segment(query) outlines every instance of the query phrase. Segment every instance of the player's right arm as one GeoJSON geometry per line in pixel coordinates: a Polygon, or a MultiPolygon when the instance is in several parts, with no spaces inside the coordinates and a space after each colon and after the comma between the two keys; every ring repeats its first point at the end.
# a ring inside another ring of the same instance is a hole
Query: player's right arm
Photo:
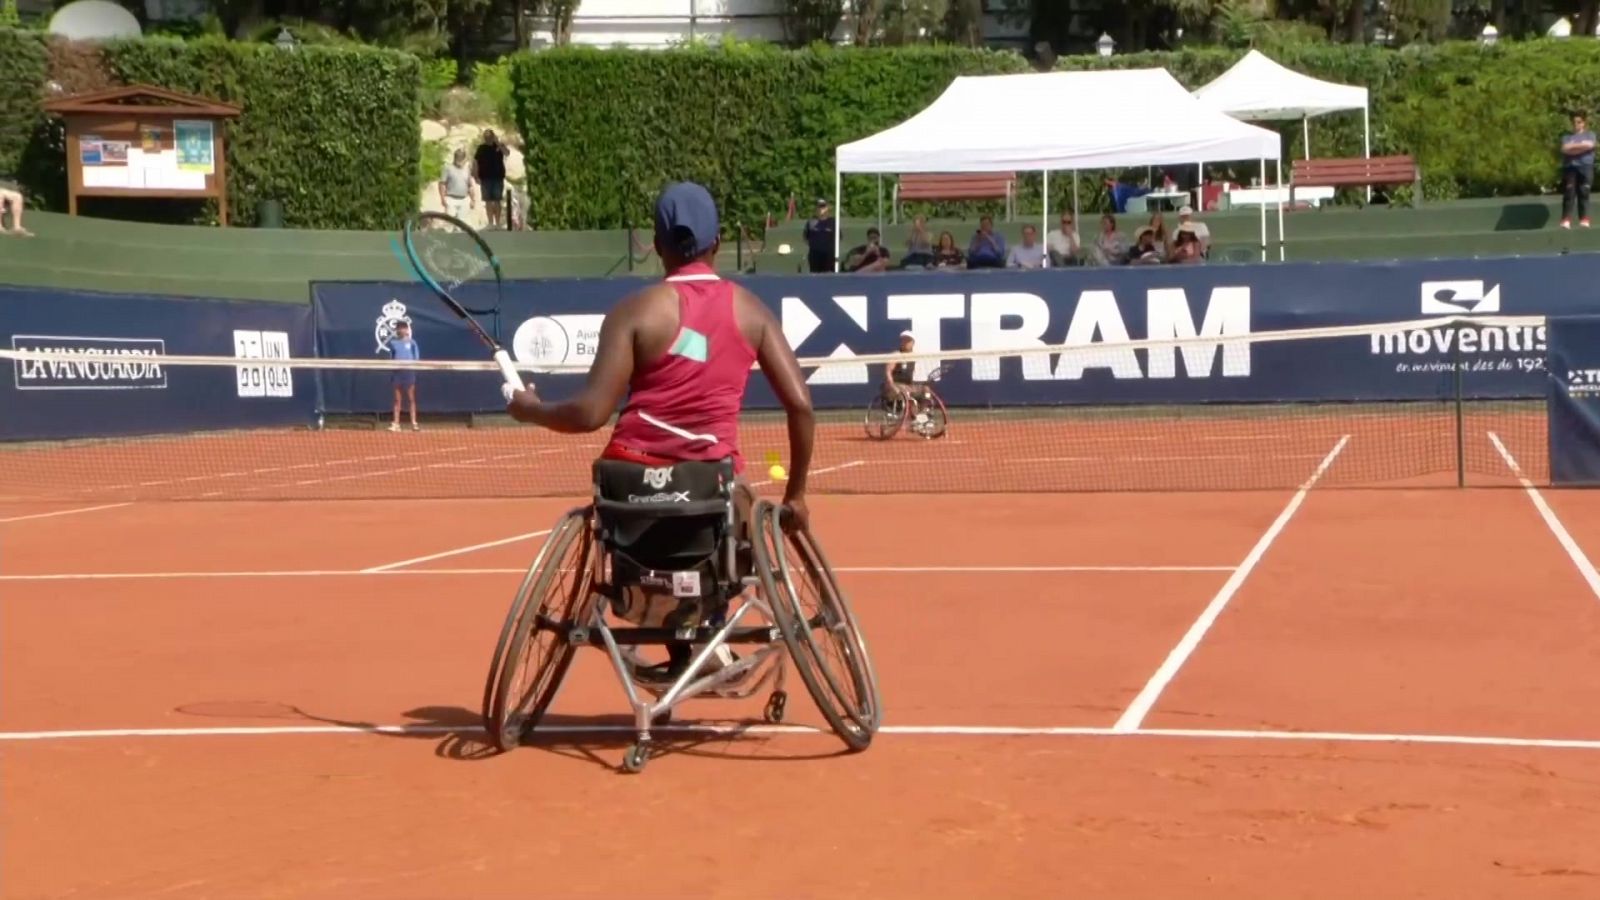
{"type": "Polygon", "coordinates": [[[786,412],[790,451],[789,456],[790,468],[783,502],[793,510],[793,525],[798,528],[807,527],[809,515],[805,500],[809,470],[814,444],[815,417],[807,385],[795,354],[771,310],[752,294],[742,288],[735,288],[744,312],[759,322],[761,333],[756,347],[758,364],[786,412]]]}

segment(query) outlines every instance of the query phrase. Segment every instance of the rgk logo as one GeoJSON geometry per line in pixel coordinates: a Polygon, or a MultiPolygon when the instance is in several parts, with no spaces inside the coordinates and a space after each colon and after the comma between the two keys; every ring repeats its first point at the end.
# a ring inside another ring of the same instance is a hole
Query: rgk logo
{"type": "Polygon", "coordinates": [[[656,490],[661,490],[671,482],[672,470],[666,467],[660,468],[645,468],[643,475],[643,480],[650,487],[656,490]]]}

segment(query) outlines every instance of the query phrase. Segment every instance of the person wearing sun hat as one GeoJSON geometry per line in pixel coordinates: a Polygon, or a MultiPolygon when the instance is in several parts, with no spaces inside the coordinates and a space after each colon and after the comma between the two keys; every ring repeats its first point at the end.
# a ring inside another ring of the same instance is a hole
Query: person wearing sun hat
{"type": "Polygon", "coordinates": [[[1178,210],[1179,223],[1179,229],[1193,232],[1199,240],[1202,253],[1208,255],[1211,242],[1211,237],[1208,226],[1204,223],[1194,220],[1194,209],[1190,205],[1185,205],[1178,210]]]}

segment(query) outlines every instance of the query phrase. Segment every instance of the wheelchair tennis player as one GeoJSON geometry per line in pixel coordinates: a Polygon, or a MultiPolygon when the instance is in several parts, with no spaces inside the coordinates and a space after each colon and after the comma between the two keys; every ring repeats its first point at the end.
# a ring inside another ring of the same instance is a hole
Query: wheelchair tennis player
{"type": "MultiPolygon", "coordinates": [[[[738,442],[739,417],[752,363],[757,361],[787,414],[790,467],[783,502],[791,511],[789,527],[804,530],[810,520],[805,497],[814,441],[815,415],[800,366],[775,317],[763,302],[744,288],[718,277],[713,264],[720,247],[719,215],[714,200],[704,186],[677,182],[660,193],[655,210],[655,247],[666,269],[666,278],[621,300],[604,319],[594,364],[582,389],[571,401],[544,403],[531,388],[514,394],[506,410],[516,420],[568,434],[589,433],[604,427],[626,392],[628,398],[601,458],[658,467],[691,461],[732,461],[740,529],[748,530],[754,494],[742,476],[744,465],[738,442]]],[[[693,649],[682,642],[668,645],[669,663],[657,676],[671,678],[688,664],[693,649]]]]}
{"type": "MultiPolygon", "coordinates": [[[[913,415],[918,414],[931,399],[930,390],[926,382],[917,382],[914,377],[915,363],[910,360],[893,362],[885,364],[885,376],[882,389],[885,402],[891,402],[898,398],[910,402],[913,415]]],[[[899,334],[898,353],[908,355],[915,353],[915,337],[908,329],[899,334]]]]}

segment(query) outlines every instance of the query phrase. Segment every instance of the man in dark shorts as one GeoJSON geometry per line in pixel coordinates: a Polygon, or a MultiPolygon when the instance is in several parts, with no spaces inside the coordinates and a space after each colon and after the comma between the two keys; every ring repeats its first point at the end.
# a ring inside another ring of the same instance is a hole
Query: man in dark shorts
{"type": "MultiPolygon", "coordinates": [[[[814,415],[804,375],[776,317],[760,299],[742,287],[718,277],[713,264],[721,243],[717,207],[705,187],[683,182],[667,187],[658,198],[655,216],[655,247],[668,273],[664,281],[644,288],[621,300],[603,320],[594,362],[584,387],[571,401],[544,403],[531,388],[514,394],[507,408],[512,418],[563,433],[591,433],[604,427],[625,396],[627,400],[602,457],[658,467],[684,461],[732,459],[737,479],[736,496],[742,526],[748,528],[753,494],[741,476],[744,466],[738,435],[739,416],[752,363],[757,363],[787,413],[790,468],[783,501],[792,511],[790,526],[804,529],[809,519],[805,496],[814,440],[814,415]]],[[[688,645],[669,646],[671,668],[688,662],[688,645]]]]}
{"type": "Polygon", "coordinates": [[[807,248],[807,267],[812,274],[835,271],[837,222],[831,213],[829,205],[825,199],[819,198],[816,202],[816,213],[804,226],[803,235],[807,248]]]}
{"type": "Polygon", "coordinates": [[[501,227],[501,209],[506,175],[505,158],[508,149],[499,142],[496,134],[492,129],[484,131],[482,141],[477,148],[474,157],[474,174],[480,185],[481,195],[485,205],[489,228],[501,227]]]}

